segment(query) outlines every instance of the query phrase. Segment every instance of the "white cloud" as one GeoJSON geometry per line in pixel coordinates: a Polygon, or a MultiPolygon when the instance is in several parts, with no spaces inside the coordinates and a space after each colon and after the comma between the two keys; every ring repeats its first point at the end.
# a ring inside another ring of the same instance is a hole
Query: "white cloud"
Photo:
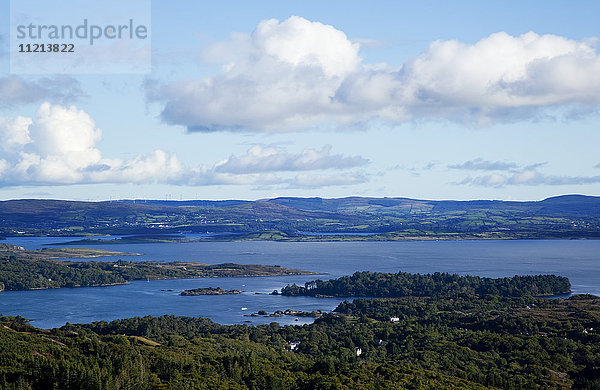
{"type": "Polygon", "coordinates": [[[351,185],[364,183],[368,180],[364,174],[350,171],[343,174],[332,175],[319,173],[319,171],[333,169],[349,169],[367,164],[368,160],[358,156],[347,157],[342,155],[330,155],[331,146],[327,145],[320,150],[306,149],[297,154],[289,153],[285,149],[255,145],[248,150],[245,155],[237,156],[233,155],[210,168],[206,167],[194,168],[189,180],[195,185],[207,185],[211,184],[230,185],[249,185],[294,187],[321,187],[339,185],[351,185]],[[297,172],[299,171],[317,171],[312,173],[301,173],[294,176],[280,175],[289,172],[297,172]]]}
{"type": "Polygon", "coordinates": [[[214,131],[224,129],[254,129],[277,131],[306,127],[327,119],[328,115],[335,110],[332,98],[336,90],[347,76],[358,69],[360,62],[358,54],[359,45],[348,40],[344,33],[332,27],[293,16],[285,21],[268,20],[261,22],[251,36],[239,34],[232,37],[231,41],[216,45],[209,49],[204,58],[223,62],[223,73],[214,77],[197,80],[186,80],[149,90],[149,98],[166,101],[162,116],[165,121],[176,124],[183,124],[193,131],[214,131]]]}
{"type": "Polygon", "coordinates": [[[241,156],[232,155],[227,159],[212,166],[185,167],[175,155],[159,150],[127,160],[105,158],[97,147],[102,135],[95,122],[85,111],[75,108],[43,103],[37,111],[35,118],[0,118],[0,186],[37,185],[57,185],[99,183],[157,183],[198,186],[211,185],[314,186],[359,184],[364,181],[353,174],[326,176],[314,175],[293,177],[289,172],[352,168],[366,164],[367,160],[359,156],[331,155],[331,147],[327,145],[320,150],[306,149],[296,155],[280,148],[254,146],[241,156]],[[288,175],[279,175],[274,172],[288,172],[288,175]]]}
{"type": "Polygon", "coordinates": [[[94,165],[90,165],[85,168],[86,174],[92,182],[134,183],[138,184],[159,182],[162,183],[179,184],[183,179],[186,169],[179,161],[176,156],[161,150],[155,150],[147,155],[139,155],[133,159],[124,161],[118,160],[103,160],[94,165]]]}
{"type": "Polygon", "coordinates": [[[439,117],[460,120],[475,120],[483,123],[493,120],[510,120],[521,116],[525,110],[568,104],[598,105],[599,101],[600,81],[595,75],[600,69],[600,58],[590,42],[576,41],[553,35],[540,35],[530,32],[517,37],[502,33],[493,34],[471,46],[457,41],[436,41],[423,54],[406,63],[396,79],[402,81],[403,86],[397,91],[403,95],[401,101],[411,116],[439,117]]]}
{"type": "Polygon", "coordinates": [[[216,44],[205,52],[205,59],[221,63],[224,69],[220,74],[202,79],[181,81],[165,85],[148,85],[148,99],[165,102],[162,116],[165,122],[187,126],[190,131],[287,131],[331,125],[353,124],[373,120],[378,120],[394,123],[411,120],[450,120],[484,125],[496,121],[514,121],[531,118],[560,106],[577,113],[597,111],[600,100],[600,59],[593,40],[577,41],[554,35],[538,35],[533,31],[516,37],[502,32],[493,34],[473,44],[451,41],[435,41],[420,55],[397,66],[385,64],[365,64],[359,56],[359,43],[354,43],[334,27],[292,16],[285,21],[269,20],[261,22],[252,34],[235,34],[229,41],[216,44]]]}
{"type": "Polygon", "coordinates": [[[101,139],[101,130],[97,128],[93,119],[85,112],[74,107],[68,107],[43,103],[37,111],[35,118],[0,118],[0,140],[11,148],[4,148],[0,174],[0,182],[4,185],[68,184],[114,182],[131,182],[136,183],[152,181],[168,182],[176,179],[182,170],[175,156],[170,156],[162,151],[156,151],[146,156],[139,156],[131,160],[125,161],[103,158],[100,150],[95,147],[101,139]]]}
{"type": "Polygon", "coordinates": [[[467,170],[474,171],[491,171],[491,173],[472,177],[470,176],[455,184],[464,185],[469,185],[500,188],[506,186],[526,186],[549,185],[553,186],[562,185],[580,185],[600,183],[600,176],[564,176],[550,175],[540,172],[539,168],[546,166],[546,162],[535,163],[527,165],[520,165],[514,162],[488,161],[481,158],[477,158],[460,164],[448,165],[449,169],[467,170]]]}
{"type": "Polygon", "coordinates": [[[29,135],[34,142],[33,147],[41,156],[60,155],[74,155],[73,160],[81,161],[81,165],[89,165],[88,161],[95,162],[99,159],[99,151],[93,147],[102,137],[101,130],[96,128],[94,120],[85,112],[74,107],[66,107],[44,103],[37,111],[35,120],[29,128],[29,135]]]}
{"type": "MultiPolygon", "coordinates": [[[[300,17],[293,16],[283,22],[273,19],[261,21],[251,36],[244,34],[233,34],[231,40],[214,44],[205,51],[203,56],[205,60],[222,63],[225,59],[224,70],[233,75],[243,75],[250,69],[258,70],[262,73],[268,73],[269,69],[259,66],[276,64],[287,65],[292,69],[305,68],[314,68],[321,71],[328,77],[341,77],[354,71],[361,61],[358,55],[359,45],[348,40],[345,34],[331,26],[316,22],[312,22],[300,17]]],[[[267,76],[262,74],[256,78],[267,76]]]]}
{"type": "Polygon", "coordinates": [[[31,118],[19,116],[15,118],[0,118],[0,147],[4,153],[11,153],[15,150],[30,142],[29,131],[29,127],[31,124],[31,118]]]}
{"type": "Polygon", "coordinates": [[[299,171],[323,169],[345,169],[365,165],[369,161],[359,156],[348,157],[341,155],[330,155],[331,146],[327,145],[323,147],[320,151],[313,149],[305,149],[299,154],[291,154],[280,148],[266,147],[260,145],[256,145],[249,149],[245,155],[241,156],[231,156],[226,160],[217,164],[214,170],[218,172],[239,173],[250,173],[284,171],[299,171]]]}

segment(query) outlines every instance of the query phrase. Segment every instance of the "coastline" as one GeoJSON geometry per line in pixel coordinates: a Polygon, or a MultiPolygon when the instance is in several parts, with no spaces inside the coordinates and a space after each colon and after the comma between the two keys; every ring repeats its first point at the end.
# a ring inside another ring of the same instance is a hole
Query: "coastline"
{"type": "MultiPolygon", "coordinates": [[[[438,241],[504,240],[508,241],[519,240],[600,240],[600,236],[589,237],[581,236],[556,237],[551,235],[547,236],[493,236],[487,235],[483,236],[465,235],[458,237],[454,235],[395,236],[389,237],[384,237],[377,235],[338,235],[310,236],[254,237],[255,233],[252,233],[247,236],[239,235],[231,236],[210,237],[198,239],[175,239],[171,240],[159,239],[130,240],[126,238],[122,239],[107,240],[93,239],[84,239],[60,243],[44,244],[48,246],[61,246],[72,245],[76,246],[95,245],[147,244],[166,243],[220,242],[244,242],[248,241],[267,242],[395,242],[438,241]]],[[[127,255],[141,255],[136,252],[127,255]]]]}
{"type": "MultiPolygon", "coordinates": [[[[129,284],[133,281],[217,278],[290,276],[307,275],[315,276],[324,274],[314,272],[269,265],[224,263],[211,265],[202,263],[176,262],[161,263],[139,262],[125,262],[121,260],[113,263],[93,261],[85,262],[78,262],[51,260],[22,260],[12,260],[20,263],[16,264],[17,270],[26,265],[30,271],[26,276],[22,276],[19,283],[12,282],[12,287],[6,288],[9,281],[0,279],[0,283],[4,288],[0,292],[7,291],[23,291],[68,288],[93,287],[103,287],[129,284]],[[106,278],[118,280],[107,283],[95,283],[89,284],[73,283],[77,280],[85,280],[85,274],[68,274],[67,278],[59,281],[54,280],[49,277],[47,267],[51,267],[53,273],[77,272],[79,268],[74,268],[82,265],[94,269],[106,278]],[[14,286],[29,286],[37,284],[35,287],[21,288],[14,286]],[[44,281],[45,285],[39,286],[40,280],[44,281]]],[[[14,273],[8,259],[8,263],[0,264],[0,271],[7,273],[14,273]]]]}

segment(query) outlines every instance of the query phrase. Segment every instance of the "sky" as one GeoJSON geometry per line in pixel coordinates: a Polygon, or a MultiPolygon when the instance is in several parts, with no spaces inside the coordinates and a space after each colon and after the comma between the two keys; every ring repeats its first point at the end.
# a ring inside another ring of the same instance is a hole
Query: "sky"
{"type": "MultiPolygon", "coordinates": [[[[102,2],[103,6],[122,17],[148,21],[147,47],[123,46],[92,58],[95,65],[51,73],[34,59],[26,69],[14,66],[10,43],[15,33],[9,14],[25,18],[35,14],[62,21],[66,12],[55,2],[13,2],[0,0],[0,199],[47,198],[83,200],[136,199],[257,199],[281,196],[324,197],[362,196],[468,200],[473,199],[536,200],[563,194],[600,195],[600,56],[598,49],[600,2],[596,1],[292,1],[170,1],[102,2]],[[133,54],[144,66],[125,73],[119,54],[133,54]]],[[[77,5],[91,21],[108,22],[87,0],[77,5]]],[[[49,52],[46,58],[61,59],[61,66],[74,58],[49,52]]],[[[86,47],[76,43],[77,57],[86,47]]]]}

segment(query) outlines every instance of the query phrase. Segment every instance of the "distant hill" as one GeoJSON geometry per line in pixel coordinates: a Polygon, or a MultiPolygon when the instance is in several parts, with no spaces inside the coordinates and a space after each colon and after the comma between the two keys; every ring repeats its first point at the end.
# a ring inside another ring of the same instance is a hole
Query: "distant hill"
{"type": "Polygon", "coordinates": [[[206,200],[177,201],[173,200],[127,200],[92,202],[29,199],[0,201],[0,236],[20,235],[155,234],[190,232],[210,232],[252,234],[253,239],[273,239],[308,240],[307,235],[297,236],[298,232],[335,233],[370,233],[372,237],[360,239],[475,238],[600,238],[600,197],[579,195],[564,195],[537,201],[509,201],[487,200],[460,201],[446,200],[423,200],[403,198],[348,197],[344,198],[309,198],[283,197],[253,201],[237,200],[210,201],[206,200]],[[280,232],[263,236],[262,232],[280,232]]]}
{"type": "Polygon", "coordinates": [[[187,200],[183,201],[171,200],[156,200],[138,199],[133,200],[116,200],[111,203],[130,204],[146,205],[155,206],[172,206],[176,207],[185,206],[216,207],[234,206],[246,203],[251,203],[251,201],[239,200],[187,200]]]}
{"type": "Polygon", "coordinates": [[[489,200],[456,201],[450,200],[435,201],[431,200],[421,200],[406,198],[382,198],[354,197],[327,199],[321,198],[304,198],[284,197],[265,200],[266,202],[284,205],[292,208],[310,211],[327,211],[332,212],[377,210],[379,208],[383,208],[410,211],[432,211],[437,212],[458,211],[491,210],[521,211],[539,215],[548,215],[552,214],[600,216],[600,197],[579,195],[565,195],[549,198],[539,201],[511,201],[489,200]]]}
{"type": "Polygon", "coordinates": [[[600,197],[587,196],[581,195],[565,195],[556,197],[548,198],[538,203],[541,205],[540,213],[545,214],[560,214],[575,215],[600,216],[600,197]]]}

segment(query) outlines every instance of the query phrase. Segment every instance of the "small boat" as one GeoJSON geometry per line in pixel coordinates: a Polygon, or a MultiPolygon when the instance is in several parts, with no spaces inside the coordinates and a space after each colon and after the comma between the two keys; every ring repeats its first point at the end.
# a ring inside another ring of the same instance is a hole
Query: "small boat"
{"type": "Polygon", "coordinates": [[[242,307],[241,310],[248,310],[248,308],[246,307],[242,307]]]}

